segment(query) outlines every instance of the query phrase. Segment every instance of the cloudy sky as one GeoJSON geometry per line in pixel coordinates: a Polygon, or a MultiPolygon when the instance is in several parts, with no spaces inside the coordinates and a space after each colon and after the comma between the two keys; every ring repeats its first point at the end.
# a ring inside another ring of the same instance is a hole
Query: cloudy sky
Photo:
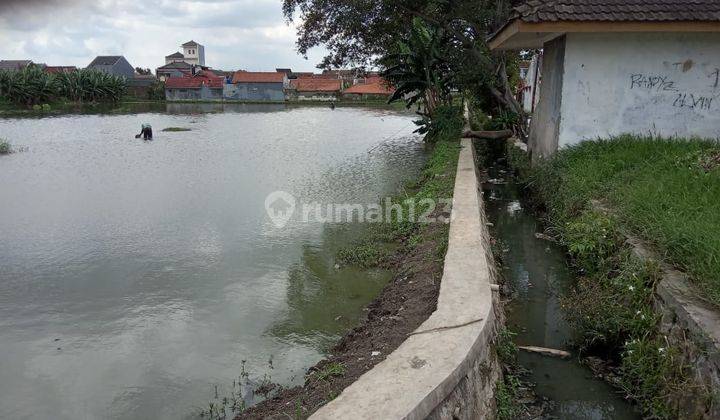
{"type": "Polygon", "coordinates": [[[205,46],[206,64],[216,69],[231,70],[272,71],[276,67],[289,67],[299,71],[312,71],[325,53],[320,49],[311,52],[307,61],[295,52],[295,28],[287,25],[281,11],[282,0],[0,0],[0,59],[27,59],[50,65],[73,65],[85,68],[96,55],[124,55],[132,65],[153,69],[164,64],[164,57],[179,50],[181,44],[192,39],[205,46]]]}

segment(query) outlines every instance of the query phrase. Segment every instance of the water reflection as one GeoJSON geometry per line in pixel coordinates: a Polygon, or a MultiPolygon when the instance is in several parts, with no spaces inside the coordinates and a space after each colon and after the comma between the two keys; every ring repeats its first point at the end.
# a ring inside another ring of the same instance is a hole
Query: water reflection
{"type": "Polygon", "coordinates": [[[322,351],[345,325],[339,315],[351,321],[386,278],[379,272],[366,273],[334,269],[333,250],[350,240],[356,226],[327,226],[321,223],[297,224],[274,230],[265,214],[264,199],[271,191],[284,190],[313,201],[331,202],[339,197],[367,204],[398,188],[403,180],[418,172],[424,152],[413,135],[412,116],[375,109],[282,108],[266,105],[204,113],[198,111],[217,104],[181,104],[172,112],[143,104],[101,114],[77,114],[36,119],[0,119],[0,134],[14,144],[29,150],[0,158],[0,178],[5,180],[0,207],[0,418],[169,418],[181,418],[213,398],[215,385],[227,386],[237,377],[244,359],[250,372],[264,372],[269,355],[274,356],[273,380],[289,383],[322,356],[322,351]],[[133,139],[143,121],[151,123],[157,133],[152,143],[133,139]],[[164,127],[190,127],[188,132],[161,132],[164,127]]]}

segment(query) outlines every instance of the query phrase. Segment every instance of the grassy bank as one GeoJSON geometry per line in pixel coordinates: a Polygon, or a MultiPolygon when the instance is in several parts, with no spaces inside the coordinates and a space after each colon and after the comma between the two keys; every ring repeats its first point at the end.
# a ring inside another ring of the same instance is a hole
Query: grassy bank
{"type": "Polygon", "coordinates": [[[607,141],[586,142],[559,152],[551,159],[531,169],[526,155],[513,147],[509,148],[509,161],[545,213],[548,231],[566,248],[578,276],[573,288],[562,301],[567,318],[576,333],[576,344],[584,353],[604,356],[613,372],[611,381],[639,404],[647,416],[655,418],[674,418],[689,414],[683,409],[684,402],[693,401],[694,409],[703,412],[703,405],[710,404],[709,391],[693,383],[680,349],[658,331],[659,318],[652,306],[652,294],[660,275],[656,263],[638,260],[625,242],[625,234],[630,233],[647,241],[665,258],[691,275],[693,280],[713,303],[720,304],[720,204],[717,199],[720,195],[720,149],[715,142],[668,140],[625,136],[607,141]]]}
{"type": "Polygon", "coordinates": [[[555,225],[576,215],[589,207],[590,199],[602,200],[613,208],[622,227],[650,243],[674,265],[691,275],[692,279],[715,305],[720,305],[720,198],[720,145],[716,142],[695,140],[691,141],[666,140],[625,136],[609,141],[586,142],[576,147],[564,150],[555,158],[534,172],[530,181],[548,206],[548,213],[555,225]]]}

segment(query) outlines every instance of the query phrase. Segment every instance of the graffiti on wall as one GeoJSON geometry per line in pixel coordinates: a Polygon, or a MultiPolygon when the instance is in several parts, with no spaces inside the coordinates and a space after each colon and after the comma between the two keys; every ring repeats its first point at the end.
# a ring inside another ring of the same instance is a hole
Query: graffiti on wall
{"type": "MultiPolygon", "coordinates": [[[[629,90],[641,90],[660,95],[662,99],[675,108],[682,108],[692,110],[703,110],[707,111],[712,109],[714,105],[714,99],[719,95],[715,92],[720,84],[720,68],[715,68],[711,73],[707,74],[707,88],[700,92],[695,91],[689,92],[681,87],[672,77],[667,74],[656,74],[634,73],[629,75],[629,90]]],[[[683,73],[688,72],[694,63],[690,60],[673,64],[681,69],[683,73]]]]}

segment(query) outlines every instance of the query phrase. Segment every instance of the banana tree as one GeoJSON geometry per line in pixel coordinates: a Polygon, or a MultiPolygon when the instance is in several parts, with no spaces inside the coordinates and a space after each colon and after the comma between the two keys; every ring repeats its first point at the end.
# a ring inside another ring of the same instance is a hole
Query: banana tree
{"type": "Polygon", "coordinates": [[[432,115],[439,105],[450,103],[452,82],[453,77],[451,69],[444,54],[443,46],[445,42],[443,29],[429,25],[419,18],[415,18],[412,22],[412,29],[407,40],[398,42],[396,52],[389,54],[381,59],[381,63],[387,68],[382,74],[396,89],[389,102],[405,100],[408,107],[423,99],[425,109],[424,114],[432,115]]]}

